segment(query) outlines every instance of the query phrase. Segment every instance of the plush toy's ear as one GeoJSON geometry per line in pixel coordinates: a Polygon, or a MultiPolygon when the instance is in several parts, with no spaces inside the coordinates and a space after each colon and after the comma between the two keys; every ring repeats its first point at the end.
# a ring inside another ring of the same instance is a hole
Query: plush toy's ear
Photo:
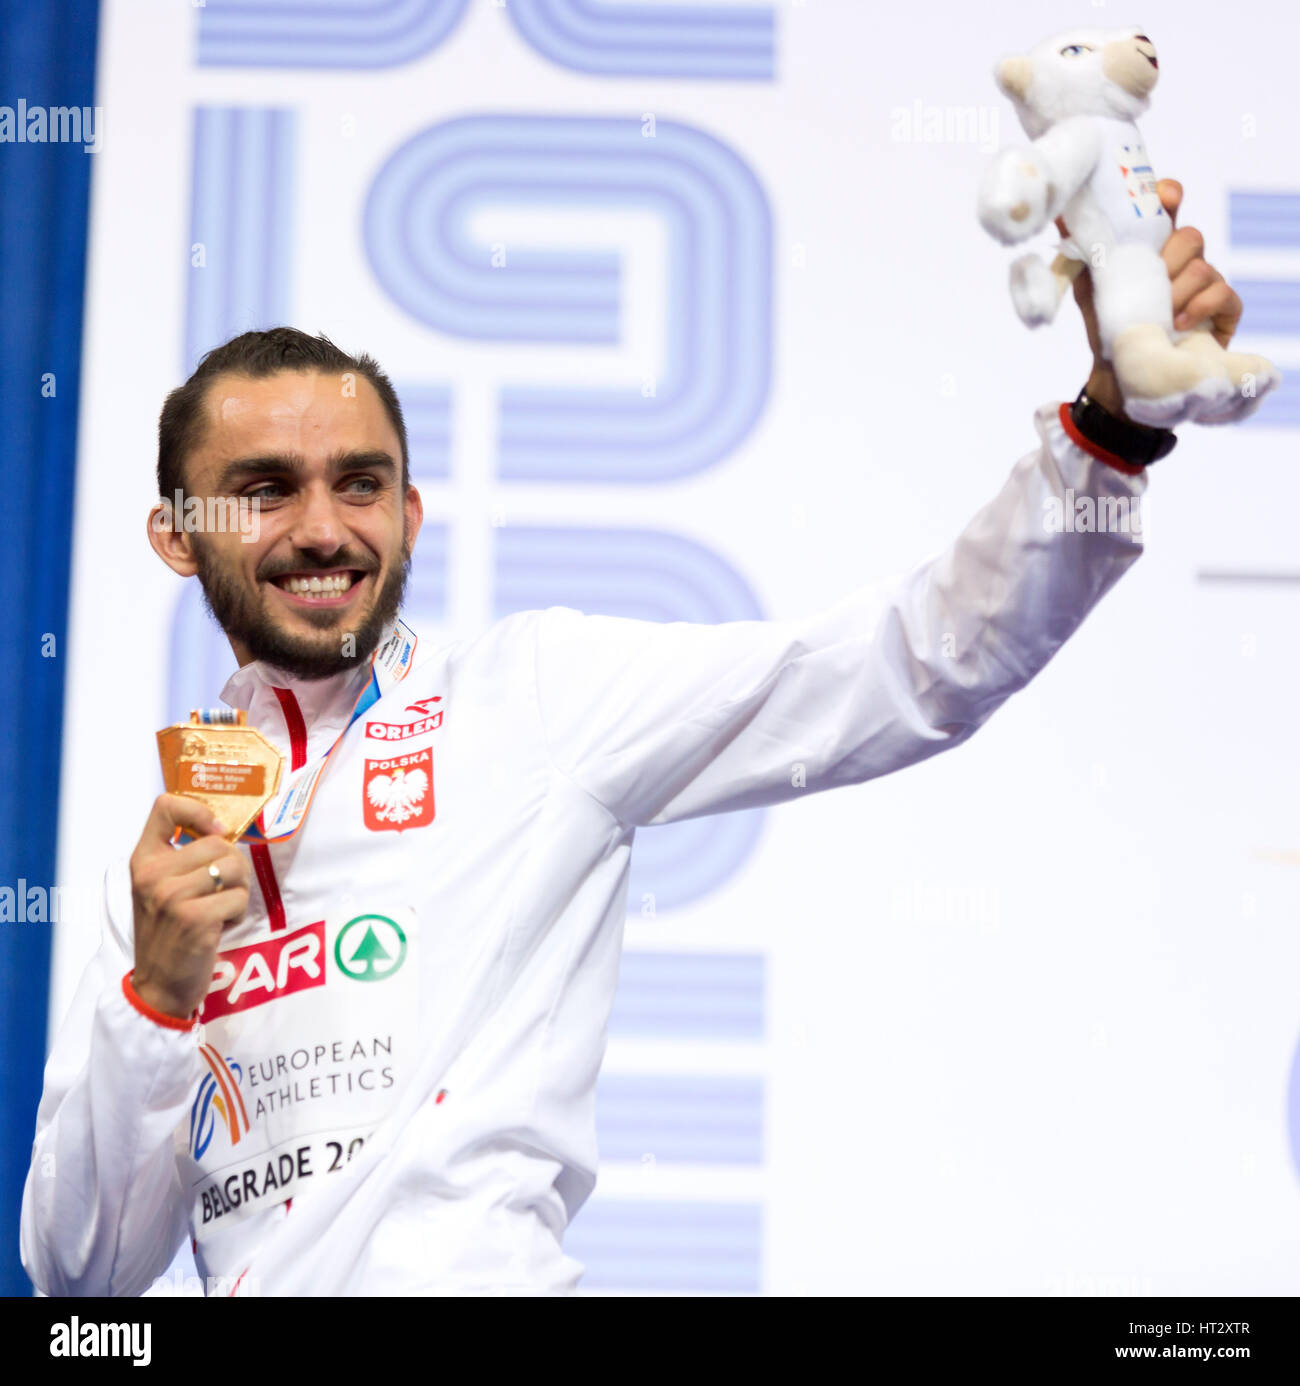
{"type": "Polygon", "coordinates": [[[1023,56],[1014,56],[1002,60],[995,69],[995,77],[1000,90],[1009,97],[1016,100],[1024,100],[1032,74],[1032,64],[1030,58],[1023,56]]]}

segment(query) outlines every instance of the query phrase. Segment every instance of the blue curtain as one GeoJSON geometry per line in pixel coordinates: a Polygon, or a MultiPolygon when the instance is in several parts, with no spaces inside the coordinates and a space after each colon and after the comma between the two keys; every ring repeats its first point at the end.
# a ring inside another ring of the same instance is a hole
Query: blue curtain
{"type": "MultiPolygon", "coordinates": [[[[54,885],[70,556],[71,546],[89,180],[96,157],[78,143],[0,142],[0,450],[5,521],[0,553],[0,827],[0,886],[54,885]]],[[[0,923],[0,1294],[31,1293],[17,1253],[19,1212],[43,1074],[51,938],[47,924],[0,923]]],[[[93,107],[99,0],[0,0],[0,103],[11,108],[93,107]]]]}

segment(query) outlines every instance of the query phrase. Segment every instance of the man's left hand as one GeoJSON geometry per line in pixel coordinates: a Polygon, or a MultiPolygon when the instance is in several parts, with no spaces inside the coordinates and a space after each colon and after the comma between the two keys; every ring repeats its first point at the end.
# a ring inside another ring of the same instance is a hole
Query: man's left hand
{"type": "MultiPolygon", "coordinates": [[[[1161,251],[1171,282],[1171,295],[1175,329],[1184,330],[1209,320],[1213,337],[1226,349],[1238,326],[1243,310],[1242,300],[1218,271],[1203,258],[1204,238],[1195,227],[1176,228],[1176,216],[1183,197],[1182,185],[1174,179],[1161,179],[1156,186],[1161,202],[1175,227],[1161,251]]],[[[1110,363],[1102,356],[1090,272],[1086,268],[1074,279],[1074,296],[1082,313],[1094,362],[1086,387],[1087,394],[1111,413],[1124,419],[1123,399],[1110,363]]],[[[1055,222],[1063,237],[1068,234],[1060,218],[1055,222]]]]}

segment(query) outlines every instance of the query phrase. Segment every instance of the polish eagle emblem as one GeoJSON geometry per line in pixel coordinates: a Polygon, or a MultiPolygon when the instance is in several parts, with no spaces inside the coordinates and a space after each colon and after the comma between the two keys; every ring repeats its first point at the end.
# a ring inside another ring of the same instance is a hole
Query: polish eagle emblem
{"type": "Polygon", "coordinates": [[[366,786],[367,797],[377,819],[395,824],[404,823],[417,815],[428,791],[429,781],[427,774],[420,768],[404,769],[400,767],[387,774],[382,772],[372,775],[366,786]]]}

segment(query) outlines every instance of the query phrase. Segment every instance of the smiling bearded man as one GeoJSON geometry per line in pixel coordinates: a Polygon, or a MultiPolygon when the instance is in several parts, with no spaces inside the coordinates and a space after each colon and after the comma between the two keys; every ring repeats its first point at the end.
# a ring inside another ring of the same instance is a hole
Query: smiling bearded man
{"type": "MultiPolygon", "coordinates": [[[[1034,416],[1040,440],[948,549],[891,584],[870,583],[812,617],[776,622],[656,623],[553,607],[508,615],[474,638],[423,642],[396,612],[421,517],[397,398],[374,363],[284,327],[219,347],[166,403],[160,427],[159,490],[257,502],[257,537],[150,528],[150,540],[174,572],[199,575],[240,666],[220,695],[289,760],[287,781],[238,843],[224,840],[209,809],[187,795],[160,795],[131,857],[109,866],[101,941],[50,1056],[22,1212],[22,1264],[46,1294],[134,1294],[146,1290],[188,1240],[208,1282],[267,1294],[572,1293],[583,1270],[561,1239],[596,1184],[595,1089],[619,972],[631,848],[638,828],[787,801],[884,775],[963,742],[1043,667],[1142,551],[1133,527],[1051,533],[1041,517],[1077,496],[1126,511],[1146,487],[1145,463],[1172,444],[1122,417],[1114,375],[1100,357],[1079,401],[1044,403],[1034,416]]],[[[1240,318],[1240,299],[1200,260],[1200,235],[1188,228],[1165,243],[1174,309],[1211,322],[1224,345],[1240,318]]],[[[1091,340],[1096,328],[1086,270],[1074,288],[1091,340]]],[[[1159,187],[1171,215],[1182,190],[1166,180],[1159,187]]]]}
{"type": "Polygon", "coordinates": [[[198,575],[207,609],[223,628],[241,664],[256,659],[308,680],[328,677],[367,659],[400,609],[421,512],[418,493],[410,485],[404,420],[390,381],[368,355],[355,360],[326,341],[280,332],[245,334],[207,356],[190,380],[168,397],[159,422],[159,495],[183,494],[255,506],[257,540],[224,532],[209,535],[160,524],[160,506],[150,513],[150,540],[165,562],[183,576],[198,575]],[[304,455],[326,438],[332,451],[324,467],[310,468],[304,455]]]}

